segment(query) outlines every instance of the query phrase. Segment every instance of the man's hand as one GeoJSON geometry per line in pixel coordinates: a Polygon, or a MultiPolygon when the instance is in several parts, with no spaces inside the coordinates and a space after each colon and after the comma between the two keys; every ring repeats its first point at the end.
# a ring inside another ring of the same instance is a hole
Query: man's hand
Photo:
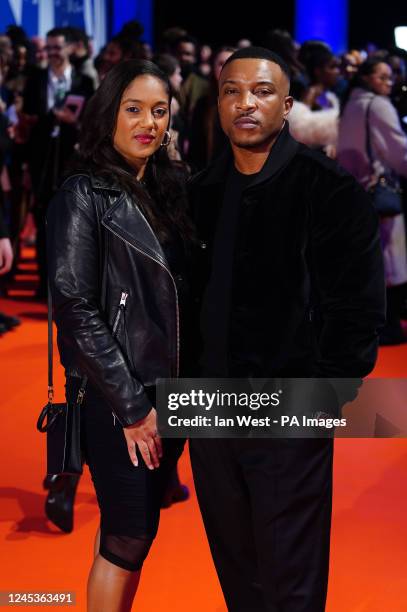
{"type": "Polygon", "coordinates": [[[0,275],[4,275],[11,270],[13,259],[13,253],[11,243],[8,238],[2,238],[0,241],[0,275]]]}
{"type": "Polygon", "coordinates": [[[157,432],[157,415],[156,411],[153,407],[145,418],[133,425],[123,428],[128,448],[129,455],[133,465],[138,466],[137,446],[147,467],[152,470],[159,467],[161,456],[162,458],[162,449],[161,440],[157,432]]]}

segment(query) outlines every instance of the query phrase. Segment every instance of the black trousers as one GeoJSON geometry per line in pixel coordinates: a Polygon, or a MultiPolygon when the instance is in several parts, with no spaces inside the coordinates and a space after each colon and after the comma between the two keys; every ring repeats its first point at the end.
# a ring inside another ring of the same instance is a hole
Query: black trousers
{"type": "Polygon", "coordinates": [[[232,612],[324,612],[328,578],[332,489],[333,440],[328,439],[194,439],[190,441],[190,453],[197,495],[211,551],[228,608],[232,612]]]}

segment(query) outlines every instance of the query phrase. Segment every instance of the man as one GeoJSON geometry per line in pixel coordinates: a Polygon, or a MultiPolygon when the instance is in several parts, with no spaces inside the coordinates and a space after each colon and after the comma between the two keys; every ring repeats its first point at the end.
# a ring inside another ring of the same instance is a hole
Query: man
{"type": "Polygon", "coordinates": [[[80,28],[71,27],[66,29],[68,29],[69,37],[72,42],[72,54],[71,52],[70,60],[77,73],[88,76],[92,81],[95,91],[99,85],[99,77],[93,61],[91,49],[90,39],[86,32],[80,28]]]}
{"type": "MultiPolygon", "coordinates": [[[[377,330],[384,322],[384,282],[377,219],[368,197],[351,176],[326,157],[294,141],[289,134],[287,119],[293,102],[289,92],[288,69],[280,57],[262,48],[250,47],[236,51],[225,63],[220,77],[218,107],[222,127],[230,141],[231,151],[193,178],[190,185],[190,197],[198,234],[200,294],[202,298],[201,325],[203,346],[201,363],[203,377],[334,377],[364,377],[372,370],[377,355],[377,330]]],[[[191,439],[190,449],[196,489],[211,550],[229,611],[234,612],[322,612],[325,608],[328,573],[331,510],[333,443],[331,439],[191,439]]],[[[346,390],[339,404],[346,400],[346,390]]]]}
{"type": "Polygon", "coordinates": [[[65,28],[55,28],[47,33],[46,42],[49,64],[48,68],[37,68],[29,77],[24,94],[23,113],[29,117],[34,124],[28,142],[28,159],[35,201],[35,217],[37,225],[37,255],[39,267],[40,282],[38,296],[44,300],[46,293],[45,224],[46,207],[73,153],[78,136],[79,122],[78,112],[72,106],[64,105],[70,94],[78,97],[77,102],[86,101],[94,91],[92,80],[87,76],[76,73],[69,59],[72,49],[65,28]]]}
{"type": "Polygon", "coordinates": [[[183,81],[180,92],[180,97],[182,110],[188,122],[192,119],[193,112],[198,100],[208,93],[209,86],[209,82],[199,74],[197,65],[199,53],[198,43],[192,36],[186,35],[179,38],[176,42],[174,48],[174,54],[180,64],[183,81]]]}

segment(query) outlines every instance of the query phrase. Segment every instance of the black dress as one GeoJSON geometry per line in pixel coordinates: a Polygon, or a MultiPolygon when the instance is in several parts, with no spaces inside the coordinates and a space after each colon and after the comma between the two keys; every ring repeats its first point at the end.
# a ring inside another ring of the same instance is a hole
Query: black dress
{"type": "MultiPolygon", "coordinates": [[[[123,429],[113,415],[110,407],[98,389],[88,383],[81,411],[82,443],[84,458],[89,467],[101,515],[101,523],[100,554],[110,562],[128,571],[134,571],[140,569],[158,529],[161,503],[168,482],[176,466],[177,461],[182,452],[185,440],[181,439],[163,439],[163,456],[158,469],[149,470],[138,452],[139,464],[136,468],[130,460],[123,429]]],[[[185,337],[188,324],[189,294],[187,278],[187,270],[183,242],[178,236],[162,246],[177,287],[180,316],[180,338],[185,337]]],[[[78,378],[68,377],[66,388],[68,401],[75,401],[80,382],[78,378]]],[[[150,387],[145,389],[155,407],[155,388],[150,387]]],[[[186,362],[184,345],[181,340],[181,364],[186,362]]]]}

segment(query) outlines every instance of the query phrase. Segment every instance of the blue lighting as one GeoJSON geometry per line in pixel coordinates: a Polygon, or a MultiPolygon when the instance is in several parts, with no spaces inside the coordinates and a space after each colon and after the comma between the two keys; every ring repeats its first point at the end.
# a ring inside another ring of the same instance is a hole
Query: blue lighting
{"type": "Polygon", "coordinates": [[[153,21],[152,16],[153,4],[153,0],[110,0],[111,4],[111,12],[110,35],[112,36],[118,33],[126,22],[133,20],[139,21],[144,26],[144,33],[142,37],[143,40],[152,44],[153,40],[153,21]]]}
{"type": "Polygon", "coordinates": [[[347,50],[348,46],[348,0],[296,0],[295,27],[295,39],[300,43],[310,39],[318,39],[327,42],[332,48],[335,53],[341,53],[347,50]]]}

